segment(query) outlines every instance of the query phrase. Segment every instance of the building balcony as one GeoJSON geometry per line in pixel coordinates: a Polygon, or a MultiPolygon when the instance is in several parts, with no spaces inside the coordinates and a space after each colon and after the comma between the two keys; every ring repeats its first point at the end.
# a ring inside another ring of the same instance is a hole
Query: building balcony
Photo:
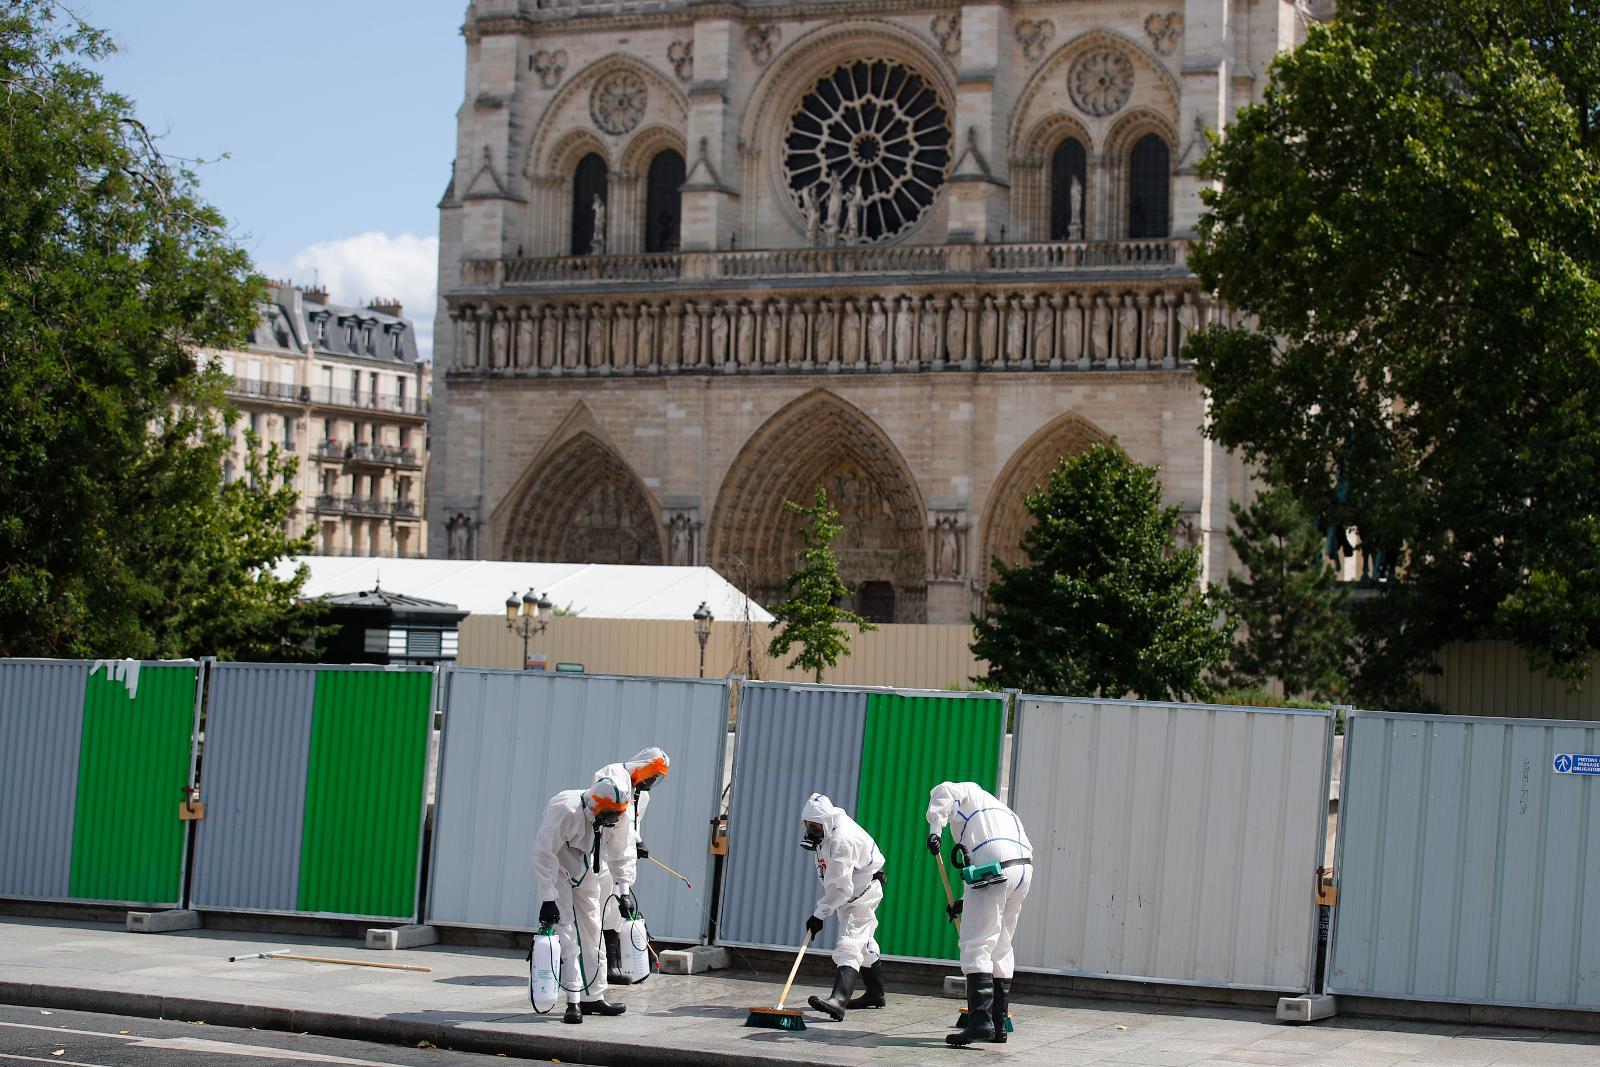
{"type": "Polygon", "coordinates": [[[420,506],[414,501],[362,496],[345,496],[322,494],[316,497],[315,510],[324,513],[374,517],[391,517],[404,520],[420,518],[420,506]]]}
{"type": "Polygon", "coordinates": [[[347,462],[352,465],[387,467],[391,466],[416,468],[421,466],[420,459],[414,449],[362,442],[348,446],[343,454],[347,462]]]}
{"type": "Polygon", "coordinates": [[[386,393],[376,393],[325,386],[319,386],[308,389],[310,402],[315,405],[346,408],[366,412],[377,412],[394,415],[420,417],[425,418],[428,413],[428,402],[425,398],[386,393]]]}
{"type": "Polygon", "coordinates": [[[273,382],[233,375],[227,389],[230,396],[298,407],[304,407],[311,399],[308,387],[295,385],[291,383],[273,382]]]}
{"type": "Polygon", "coordinates": [[[599,288],[664,282],[715,287],[729,281],[795,279],[819,280],[868,276],[906,277],[1046,275],[1145,274],[1186,274],[1186,241],[1170,239],[1097,242],[1053,242],[924,246],[861,246],[828,248],[463,260],[459,294],[599,288]]]}
{"type": "Polygon", "coordinates": [[[324,461],[343,462],[348,447],[336,439],[325,439],[315,444],[312,451],[313,458],[324,461]]]}

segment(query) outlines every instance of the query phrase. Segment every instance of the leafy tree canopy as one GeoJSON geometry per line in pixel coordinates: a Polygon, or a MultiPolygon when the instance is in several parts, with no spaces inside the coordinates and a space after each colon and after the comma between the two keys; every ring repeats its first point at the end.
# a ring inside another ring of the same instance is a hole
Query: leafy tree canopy
{"type": "Polygon", "coordinates": [[[1213,402],[1213,436],[1258,462],[1271,463],[1311,513],[1346,529],[1393,566],[1385,593],[1361,613],[1359,698],[1398,706],[1419,700],[1413,680],[1447,642],[1497,635],[1517,641],[1533,663],[1572,681],[1585,677],[1590,651],[1600,645],[1600,270],[1600,178],[1596,167],[1597,103],[1600,99],[1600,21],[1587,6],[1526,0],[1350,0],[1332,24],[1312,27],[1305,45],[1276,59],[1263,104],[1244,109],[1200,168],[1214,182],[1191,264],[1248,325],[1204,331],[1188,347],[1213,402]]]}
{"type": "Polygon", "coordinates": [[[215,210],[197,198],[194,176],[164,159],[126,99],[108,91],[86,65],[111,51],[108,39],[44,0],[17,0],[0,15],[0,406],[0,655],[107,656],[279,656],[297,654],[311,631],[311,612],[293,605],[302,580],[279,581],[268,568],[293,548],[281,528],[294,495],[280,486],[293,469],[275,454],[252,451],[247,478],[225,486],[221,469],[230,431],[221,375],[196,364],[202,349],[240,347],[264,291],[215,210]]]}
{"type": "Polygon", "coordinates": [[[838,559],[831,546],[843,527],[824,487],[817,486],[811,508],[785,500],[785,507],[808,520],[799,532],[803,545],[797,568],[785,581],[785,601],[771,609],[778,627],[769,644],[768,654],[776,658],[785,656],[796,643],[801,649],[788,667],[809,670],[820,683],[824,667],[835,667],[840,656],[850,654],[849,637],[842,624],[855,624],[863,633],[876,628],[856,614],[836,606],[849,592],[838,573],[838,559]]]}
{"type": "Polygon", "coordinates": [[[1222,664],[1231,635],[1215,626],[1216,609],[1199,587],[1199,548],[1176,549],[1171,536],[1180,515],[1178,507],[1161,507],[1156,468],[1135,464],[1113,445],[1098,443],[1076,456],[1063,459],[1046,484],[1026,498],[1026,508],[1036,521],[1021,540],[1027,562],[1013,567],[995,559],[996,578],[988,588],[988,614],[975,620],[974,653],[990,665],[983,681],[1042,694],[1164,700],[1202,697],[1210,691],[1205,675],[1222,664]]]}

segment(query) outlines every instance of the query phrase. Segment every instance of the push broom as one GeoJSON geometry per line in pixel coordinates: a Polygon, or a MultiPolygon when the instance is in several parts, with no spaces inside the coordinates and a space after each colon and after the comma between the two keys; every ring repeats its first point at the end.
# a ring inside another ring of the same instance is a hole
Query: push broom
{"type": "MultiPolygon", "coordinates": [[[[954,908],[954,900],[950,882],[943,858],[942,853],[936,853],[936,858],[947,901],[947,907],[954,908]]],[[[968,1012],[964,1009],[960,1012],[956,1025],[957,1029],[965,1028],[968,1021],[968,1012]]],[[[1006,1032],[1015,1032],[1010,1012],[1008,1008],[1004,1025],[1006,1032]]],[[[961,919],[959,914],[952,918],[959,934],[961,919]]]]}
{"type": "Polygon", "coordinates": [[[808,929],[775,1007],[770,1008],[763,1006],[750,1008],[745,1027],[767,1028],[795,1032],[806,1030],[803,1014],[800,1010],[784,1008],[784,1004],[812,936],[808,929]]]}

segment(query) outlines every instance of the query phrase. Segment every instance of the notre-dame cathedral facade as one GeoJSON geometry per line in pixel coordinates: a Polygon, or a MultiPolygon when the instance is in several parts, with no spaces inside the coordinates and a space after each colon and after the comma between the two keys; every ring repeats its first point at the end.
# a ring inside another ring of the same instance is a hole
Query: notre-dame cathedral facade
{"type": "Polygon", "coordinates": [[[1184,261],[1201,208],[1196,163],[1236,109],[1261,97],[1272,57],[1303,38],[1306,6],[1283,0],[1030,0],[966,4],[912,0],[475,0],[466,13],[467,70],[452,180],[441,203],[440,288],[429,508],[431,554],[503,559],[714,566],[765,600],[778,596],[798,546],[796,518],[783,505],[827,486],[847,526],[836,547],[856,610],[881,621],[963,621],[980,604],[991,558],[1014,559],[1028,520],[1022,498],[1065,455],[1112,438],[1136,460],[1156,465],[1213,582],[1228,568],[1227,503],[1248,494],[1248,471],[1202,436],[1206,401],[1181,353],[1186,335],[1229,314],[1205,296],[1184,261]]]}

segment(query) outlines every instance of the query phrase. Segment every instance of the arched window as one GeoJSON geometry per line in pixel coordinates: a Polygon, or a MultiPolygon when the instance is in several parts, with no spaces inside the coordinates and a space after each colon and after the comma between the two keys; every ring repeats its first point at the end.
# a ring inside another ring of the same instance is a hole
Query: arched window
{"type": "Polygon", "coordinates": [[[571,255],[583,255],[604,250],[605,234],[595,234],[595,214],[593,202],[596,195],[604,205],[607,198],[607,165],[599,155],[591,153],[584,156],[577,165],[572,182],[573,195],[571,229],[571,255]]]}
{"type": "Polygon", "coordinates": [[[1129,239],[1163,237],[1169,236],[1170,151],[1165,141],[1155,134],[1147,134],[1135,144],[1130,155],[1128,233],[1129,239]]]}
{"type": "Polygon", "coordinates": [[[681,187],[685,180],[685,162],[682,155],[675,150],[667,149],[657,154],[650,163],[647,176],[645,235],[645,252],[650,253],[675,252],[679,247],[681,216],[681,187]]]}
{"type": "Polygon", "coordinates": [[[1068,138],[1060,143],[1052,155],[1050,177],[1051,218],[1050,223],[1050,239],[1054,241],[1083,238],[1085,232],[1083,215],[1086,196],[1086,153],[1083,145],[1075,138],[1068,138]],[[1078,187],[1077,210],[1073,210],[1072,187],[1075,179],[1078,187]]]}

